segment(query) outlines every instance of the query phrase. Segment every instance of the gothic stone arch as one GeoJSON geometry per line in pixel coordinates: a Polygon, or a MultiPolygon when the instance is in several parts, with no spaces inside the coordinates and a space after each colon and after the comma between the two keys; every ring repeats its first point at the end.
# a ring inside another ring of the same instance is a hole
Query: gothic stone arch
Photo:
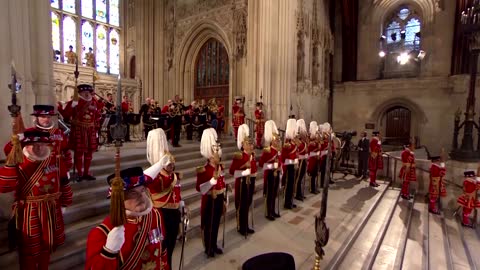
{"type": "Polygon", "coordinates": [[[376,128],[383,134],[385,134],[386,124],[385,126],[386,119],[385,119],[387,112],[391,109],[395,107],[403,107],[407,109],[411,112],[410,136],[412,137],[419,136],[420,138],[422,131],[422,126],[426,125],[427,119],[426,114],[420,106],[412,101],[406,98],[394,98],[386,101],[377,106],[370,116],[369,119],[370,122],[375,123],[376,128]]]}
{"type": "Polygon", "coordinates": [[[229,94],[230,98],[229,103],[224,106],[228,106],[231,104],[233,79],[233,52],[231,43],[226,32],[216,22],[209,20],[203,20],[197,24],[185,35],[184,39],[180,43],[176,55],[175,65],[177,68],[175,72],[175,84],[176,92],[183,96],[185,101],[191,101],[194,97],[195,62],[198,54],[205,42],[212,38],[222,42],[227,52],[229,60],[229,94]]]}

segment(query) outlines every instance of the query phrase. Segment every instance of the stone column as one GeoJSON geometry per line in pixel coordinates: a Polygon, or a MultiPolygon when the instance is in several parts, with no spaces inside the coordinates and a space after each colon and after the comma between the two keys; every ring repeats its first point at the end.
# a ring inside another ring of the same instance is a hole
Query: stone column
{"type": "MultiPolygon", "coordinates": [[[[13,60],[15,64],[19,81],[22,85],[22,89],[18,96],[18,101],[22,108],[22,112],[26,127],[31,124],[30,115],[34,103],[55,104],[55,97],[53,77],[53,71],[51,39],[50,6],[48,1],[10,0],[0,0],[0,34],[3,38],[2,46],[0,46],[0,92],[3,98],[0,99],[0,109],[1,115],[5,117],[9,116],[7,107],[10,102],[10,92],[7,86],[10,81],[10,65],[13,60]]],[[[11,127],[10,121],[0,121],[0,142],[4,143],[9,140],[11,127]]],[[[5,158],[3,151],[0,154],[0,160],[5,158]]]]}

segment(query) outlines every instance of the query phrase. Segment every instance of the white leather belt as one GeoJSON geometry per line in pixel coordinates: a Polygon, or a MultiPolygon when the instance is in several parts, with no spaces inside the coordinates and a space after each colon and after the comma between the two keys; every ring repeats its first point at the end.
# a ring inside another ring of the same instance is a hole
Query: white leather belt
{"type": "Polygon", "coordinates": [[[299,155],[299,159],[304,159],[308,158],[308,154],[304,154],[306,155],[299,155]]]}
{"type": "Polygon", "coordinates": [[[265,163],[263,167],[263,170],[270,170],[274,169],[274,164],[272,163],[265,163]]]}
{"type": "Polygon", "coordinates": [[[321,156],[327,155],[328,151],[329,150],[323,150],[325,151],[321,151],[321,156]]]}
{"type": "Polygon", "coordinates": [[[313,152],[309,153],[309,157],[313,157],[318,156],[320,155],[320,151],[315,151],[317,152],[313,152]]]}
{"type": "Polygon", "coordinates": [[[295,160],[290,159],[286,159],[285,161],[285,165],[291,165],[295,164],[295,160]]]}

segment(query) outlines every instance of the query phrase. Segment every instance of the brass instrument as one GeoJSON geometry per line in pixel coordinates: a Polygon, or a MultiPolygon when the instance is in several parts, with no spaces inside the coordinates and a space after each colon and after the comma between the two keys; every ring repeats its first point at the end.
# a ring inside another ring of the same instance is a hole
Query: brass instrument
{"type": "Polygon", "coordinates": [[[168,111],[171,117],[180,116],[181,114],[181,112],[180,107],[178,103],[174,103],[171,105],[170,106],[168,111]]]}
{"type": "Polygon", "coordinates": [[[213,98],[209,100],[207,106],[209,111],[215,113],[219,112],[218,111],[218,106],[216,102],[216,100],[217,99],[213,98]]]}

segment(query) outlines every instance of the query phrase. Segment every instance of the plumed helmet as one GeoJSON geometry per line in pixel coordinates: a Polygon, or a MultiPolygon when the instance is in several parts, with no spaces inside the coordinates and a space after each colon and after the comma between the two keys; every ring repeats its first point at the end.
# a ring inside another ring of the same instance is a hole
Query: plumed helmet
{"type": "Polygon", "coordinates": [[[274,121],[273,120],[269,120],[265,122],[264,139],[264,144],[265,146],[269,146],[274,139],[278,138],[279,135],[277,127],[274,121]]]}
{"type": "Polygon", "coordinates": [[[149,131],[147,138],[147,159],[151,165],[155,164],[156,163],[161,159],[164,154],[169,152],[169,149],[167,139],[165,133],[162,128],[159,128],[149,131]]]}
{"type": "Polygon", "coordinates": [[[238,129],[237,142],[237,146],[239,150],[242,150],[242,145],[245,141],[249,141],[250,139],[250,131],[248,125],[244,124],[242,124],[238,129]]]}
{"type": "Polygon", "coordinates": [[[298,135],[302,134],[307,135],[306,123],[305,123],[304,119],[299,119],[299,121],[298,119],[296,123],[297,129],[297,130],[296,134],[298,135]]]}
{"type": "Polygon", "coordinates": [[[202,136],[200,146],[200,151],[202,156],[208,159],[212,157],[215,153],[216,150],[220,158],[222,154],[220,146],[217,141],[218,137],[218,136],[215,129],[213,128],[209,128],[205,130],[204,129],[202,136]]]}
{"type": "Polygon", "coordinates": [[[309,129],[310,137],[314,138],[313,137],[315,136],[319,129],[319,127],[316,121],[311,121],[310,124],[309,129]]]}
{"type": "Polygon", "coordinates": [[[294,119],[288,119],[287,122],[285,134],[285,139],[294,139],[294,138],[296,134],[297,127],[296,126],[296,120],[294,119]]]}

